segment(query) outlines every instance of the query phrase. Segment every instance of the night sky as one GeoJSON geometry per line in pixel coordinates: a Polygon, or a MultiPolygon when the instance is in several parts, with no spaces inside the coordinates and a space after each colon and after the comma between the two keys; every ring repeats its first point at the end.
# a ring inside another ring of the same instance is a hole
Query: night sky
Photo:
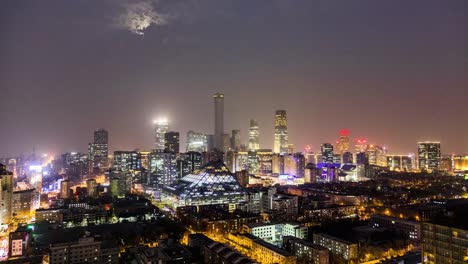
{"type": "Polygon", "coordinates": [[[212,133],[214,127],[212,93],[225,92],[225,130],[241,129],[245,142],[250,118],[256,118],[261,128],[261,148],[273,148],[273,119],[275,109],[285,109],[288,113],[290,142],[300,151],[308,143],[316,152],[321,143],[336,141],[340,127],[350,129],[352,137],[366,137],[370,142],[387,146],[391,153],[415,153],[418,140],[441,140],[443,153],[468,153],[468,2],[464,0],[400,0],[386,1],[364,0],[321,1],[249,0],[224,1],[218,0],[194,0],[124,1],[120,0],[42,1],[0,1],[0,156],[31,152],[34,146],[38,152],[85,151],[95,128],[109,129],[111,150],[151,149],[152,145],[152,120],[162,117],[169,118],[171,130],[180,131],[184,151],[186,130],[212,133]]]}

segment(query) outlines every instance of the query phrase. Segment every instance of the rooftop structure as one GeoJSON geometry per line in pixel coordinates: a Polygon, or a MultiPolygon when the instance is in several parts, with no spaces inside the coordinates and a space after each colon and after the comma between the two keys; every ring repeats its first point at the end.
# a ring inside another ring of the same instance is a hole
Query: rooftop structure
{"type": "Polygon", "coordinates": [[[187,175],[174,184],[163,188],[163,200],[171,206],[175,208],[182,206],[217,204],[235,204],[243,201],[245,192],[243,188],[226,166],[225,164],[220,161],[207,163],[201,170],[196,170],[191,174],[187,175]]]}

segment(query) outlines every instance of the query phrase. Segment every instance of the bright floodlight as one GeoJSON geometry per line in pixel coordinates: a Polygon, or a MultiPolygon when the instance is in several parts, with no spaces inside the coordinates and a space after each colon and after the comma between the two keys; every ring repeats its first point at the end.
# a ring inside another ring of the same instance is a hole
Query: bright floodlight
{"type": "Polygon", "coordinates": [[[159,118],[161,119],[153,120],[153,124],[157,124],[161,125],[164,124],[168,124],[168,119],[166,118],[159,118]]]}

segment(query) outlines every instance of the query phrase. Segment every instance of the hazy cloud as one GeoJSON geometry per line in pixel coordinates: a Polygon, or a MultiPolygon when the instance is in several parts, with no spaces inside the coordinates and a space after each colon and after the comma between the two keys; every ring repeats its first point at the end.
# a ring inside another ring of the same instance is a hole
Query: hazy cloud
{"type": "Polygon", "coordinates": [[[143,1],[132,2],[128,2],[124,4],[124,11],[120,15],[117,20],[118,26],[131,32],[140,35],[144,35],[146,29],[153,25],[160,26],[168,24],[169,15],[159,12],[155,6],[158,3],[148,0],[141,0],[143,1]]]}

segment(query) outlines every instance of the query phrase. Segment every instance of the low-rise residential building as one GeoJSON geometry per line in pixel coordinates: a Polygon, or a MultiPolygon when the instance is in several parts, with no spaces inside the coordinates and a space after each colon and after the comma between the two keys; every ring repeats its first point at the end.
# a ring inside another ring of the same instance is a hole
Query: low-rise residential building
{"type": "Polygon", "coordinates": [[[101,242],[96,240],[92,237],[84,237],[76,241],[64,243],[59,243],[50,245],[49,262],[50,264],[83,263],[99,263],[101,260],[101,242]]]}
{"type": "Polygon", "coordinates": [[[252,246],[252,250],[253,258],[259,262],[265,264],[296,264],[296,256],[289,252],[273,245],[260,239],[257,240],[253,241],[252,246]]]}
{"type": "Polygon", "coordinates": [[[371,222],[372,226],[377,227],[383,227],[391,229],[411,240],[419,241],[421,236],[421,227],[419,222],[412,221],[399,218],[382,215],[375,215],[371,217],[371,222]]]}
{"type": "Polygon", "coordinates": [[[468,262],[468,223],[465,218],[464,223],[459,224],[447,223],[427,223],[425,222],[421,224],[421,228],[422,262],[425,263],[437,264],[440,263],[448,263],[459,264],[468,262]]]}
{"type": "Polygon", "coordinates": [[[291,236],[296,237],[302,239],[306,239],[308,236],[308,228],[294,223],[280,223],[276,224],[252,224],[244,225],[243,231],[264,240],[269,243],[273,244],[278,245],[282,244],[282,240],[283,236],[291,236]]]}
{"type": "Polygon", "coordinates": [[[204,246],[204,262],[202,263],[209,264],[235,264],[239,263],[246,264],[253,264],[257,263],[242,254],[223,244],[215,242],[213,242],[204,246]]]}
{"type": "Polygon", "coordinates": [[[358,244],[343,240],[343,239],[320,233],[321,234],[313,234],[313,243],[320,246],[327,248],[331,254],[341,257],[347,261],[354,260],[358,258],[358,244]]]}
{"type": "Polygon", "coordinates": [[[305,240],[290,236],[283,236],[283,248],[293,254],[297,257],[298,262],[304,263],[317,264],[329,264],[329,251],[327,248],[317,245],[305,240]]]}

